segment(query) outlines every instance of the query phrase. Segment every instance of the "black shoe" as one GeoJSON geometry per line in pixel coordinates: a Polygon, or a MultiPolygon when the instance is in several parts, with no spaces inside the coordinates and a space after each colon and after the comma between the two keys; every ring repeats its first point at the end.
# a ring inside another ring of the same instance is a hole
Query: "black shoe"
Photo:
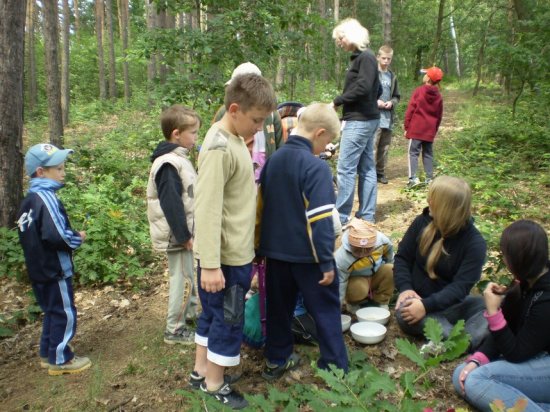
{"type": "MultiPolygon", "coordinates": [[[[193,371],[189,376],[189,384],[191,388],[196,389],[200,389],[200,385],[205,381],[205,377],[204,376],[200,376],[196,371],[193,371]]],[[[224,375],[224,383],[228,384],[232,385],[231,384],[235,383],[240,379],[242,375],[238,374],[239,375],[224,375]]]]}
{"type": "Polygon", "coordinates": [[[281,365],[272,364],[266,361],[266,367],[262,373],[262,377],[268,381],[272,381],[280,378],[287,371],[295,369],[300,363],[300,357],[296,353],[292,353],[285,363],[281,365]]]}
{"type": "Polygon", "coordinates": [[[207,390],[205,381],[200,384],[200,390],[205,393],[209,395],[214,397],[224,405],[236,410],[242,409],[248,406],[248,402],[241,394],[236,391],[232,389],[228,383],[224,383],[218,390],[212,392],[207,390]]]}
{"type": "Polygon", "coordinates": [[[383,175],[377,175],[377,182],[380,183],[384,184],[388,184],[388,179],[383,175]]]}

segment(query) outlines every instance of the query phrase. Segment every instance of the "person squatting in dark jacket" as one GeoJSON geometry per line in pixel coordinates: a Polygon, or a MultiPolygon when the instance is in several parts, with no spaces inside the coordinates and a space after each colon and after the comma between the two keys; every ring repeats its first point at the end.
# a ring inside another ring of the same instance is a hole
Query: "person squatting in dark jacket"
{"type": "Polygon", "coordinates": [[[330,363],[347,372],[348,366],[347,354],[340,326],[340,308],[338,279],[333,255],[335,239],[333,223],[334,194],[330,169],[326,163],[315,156],[325,150],[326,145],[339,134],[340,127],[337,115],[328,104],[312,104],[300,114],[297,127],[284,146],[268,159],[261,174],[258,197],[256,237],[257,256],[266,258],[266,328],[267,332],[265,349],[266,367],[262,375],[267,380],[279,379],[284,372],[297,366],[301,360],[293,351],[293,337],[291,326],[297,293],[301,293],[307,310],[315,320],[318,334],[320,351],[319,367],[327,369],[330,363]]]}
{"type": "Polygon", "coordinates": [[[54,192],[63,187],[65,176],[65,158],[74,151],[69,149],[61,150],[50,144],[38,144],[31,147],[26,154],[25,159],[26,172],[31,178],[29,190],[19,209],[18,218],[19,239],[23,249],[28,273],[36,299],[44,314],[43,325],[39,352],[41,360],[40,364],[42,368],[48,368],[49,375],[75,374],[88,369],[92,364],[89,358],[75,356],[69,344],[76,332],[77,320],[77,313],[74,301],[72,279],[74,272],[72,252],[81,245],[87,235],[84,231],[78,232],[72,229],[64,207],[54,192]]]}
{"type": "Polygon", "coordinates": [[[484,294],[486,310],[484,314],[488,321],[490,335],[473,355],[455,369],[453,376],[455,390],[479,411],[493,411],[491,404],[496,400],[503,401],[505,410],[512,410],[516,402],[523,402],[523,408],[517,409],[529,412],[550,411],[550,329],[547,322],[550,317],[550,266],[548,248],[548,237],[544,229],[534,221],[520,220],[513,223],[503,231],[500,242],[500,247],[505,265],[514,277],[513,287],[506,287],[492,282],[487,285],[484,294]]]}
{"type": "Polygon", "coordinates": [[[439,83],[443,77],[443,72],[436,66],[424,70],[423,85],[415,89],[410,99],[405,115],[405,121],[404,126],[406,139],[410,139],[409,144],[409,187],[417,185],[420,181],[417,176],[418,160],[421,150],[424,170],[427,184],[433,179],[433,143],[441,122],[443,113],[443,103],[441,95],[439,91],[439,83]]]}
{"type": "Polygon", "coordinates": [[[471,335],[471,349],[477,348],[487,334],[485,320],[482,315],[483,301],[481,297],[469,296],[470,290],[480,278],[486,254],[486,242],[474,225],[471,215],[471,190],[467,183],[459,178],[448,176],[439,176],[430,184],[427,198],[429,207],[425,208],[422,214],[416,217],[399,244],[394,264],[394,281],[399,294],[396,304],[396,319],[400,327],[405,333],[422,336],[426,318],[434,318],[441,324],[444,337],[448,337],[454,325],[461,319],[465,320],[465,331],[471,335]]]}

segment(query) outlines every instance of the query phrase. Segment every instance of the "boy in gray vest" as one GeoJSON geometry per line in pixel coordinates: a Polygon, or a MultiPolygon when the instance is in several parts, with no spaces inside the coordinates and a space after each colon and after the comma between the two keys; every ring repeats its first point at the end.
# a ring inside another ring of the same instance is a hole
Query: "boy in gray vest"
{"type": "Polygon", "coordinates": [[[194,233],[194,188],[197,174],[188,156],[197,139],[198,132],[201,122],[197,112],[180,105],[174,105],[162,112],[160,123],[166,140],[158,144],[151,157],[152,163],[147,189],[147,211],[152,242],[155,250],[167,252],[169,272],[169,296],[167,320],[164,336],[164,342],[171,345],[177,344],[194,345],[194,332],[186,326],[186,319],[194,319],[198,299],[194,279],[193,239],[194,233]]]}
{"type": "Polygon", "coordinates": [[[375,134],[375,142],[377,181],[383,184],[387,184],[388,180],[385,174],[385,170],[387,163],[388,153],[392,138],[392,130],[395,118],[395,106],[400,102],[400,97],[396,75],[389,69],[393,56],[393,49],[385,45],[379,48],[377,57],[380,83],[382,87],[382,94],[378,99],[378,107],[381,115],[379,126],[375,134]]]}

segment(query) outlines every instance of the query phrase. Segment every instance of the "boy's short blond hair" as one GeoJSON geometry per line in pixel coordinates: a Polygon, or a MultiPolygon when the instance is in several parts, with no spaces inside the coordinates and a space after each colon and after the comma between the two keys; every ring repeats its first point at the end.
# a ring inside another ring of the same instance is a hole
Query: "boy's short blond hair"
{"type": "Polygon", "coordinates": [[[237,103],[242,111],[246,112],[254,107],[263,110],[274,111],[277,105],[275,93],[272,86],[266,79],[261,76],[256,74],[249,73],[247,74],[239,75],[232,79],[225,92],[224,104],[227,111],[232,103],[237,103]]]}
{"type": "Polygon", "coordinates": [[[194,126],[198,123],[202,123],[198,113],[191,109],[181,105],[177,104],[167,108],[161,113],[160,122],[165,139],[170,139],[172,132],[177,129],[180,132],[194,126]]]}
{"type": "Polygon", "coordinates": [[[313,103],[302,110],[298,118],[298,123],[297,128],[301,129],[308,133],[313,133],[316,129],[323,128],[336,139],[340,134],[340,122],[335,110],[329,104],[321,103],[313,103]]]}
{"type": "Polygon", "coordinates": [[[393,56],[394,51],[393,50],[389,45],[384,45],[380,47],[378,51],[378,55],[381,55],[382,53],[387,54],[389,54],[393,56]]]}

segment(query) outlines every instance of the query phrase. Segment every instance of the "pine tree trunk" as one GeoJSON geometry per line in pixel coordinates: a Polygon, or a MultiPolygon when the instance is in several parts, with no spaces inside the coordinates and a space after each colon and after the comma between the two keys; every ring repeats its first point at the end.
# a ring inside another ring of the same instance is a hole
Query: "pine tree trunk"
{"type": "Polygon", "coordinates": [[[109,41],[109,98],[116,99],[117,95],[116,86],[116,66],[115,57],[114,40],[113,23],[112,0],[105,0],[105,9],[107,28],[107,33],[109,41]]]}
{"type": "Polygon", "coordinates": [[[75,35],[77,36],[79,35],[80,27],[80,21],[79,6],[79,1],[77,0],[73,0],[73,5],[75,21],[74,26],[75,35]]]}
{"type": "Polygon", "coordinates": [[[63,147],[63,124],[61,104],[61,87],[59,61],[59,52],[58,48],[59,42],[58,31],[59,33],[58,22],[58,6],[56,1],[43,1],[44,26],[45,60],[48,103],[49,124],[50,142],[59,147],[63,147]]]}
{"type": "Polygon", "coordinates": [[[70,97],[69,68],[70,70],[70,10],[68,0],[63,0],[63,49],[61,65],[62,72],[61,75],[61,98],[62,116],[63,126],[67,125],[69,121],[70,97]]]}
{"type": "Polygon", "coordinates": [[[454,48],[455,54],[455,65],[456,69],[457,77],[461,78],[460,56],[460,52],[458,43],[457,39],[456,30],[453,17],[451,14],[450,19],[450,25],[451,37],[453,41],[454,48]]]}
{"type": "Polygon", "coordinates": [[[1,121],[0,134],[0,226],[8,228],[16,227],[17,212],[22,195],[23,147],[22,141],[23,127],[23,95],[25,19],[27,2],[19,0],[0,0],[0,8],[2,15],[0,22],[0,79],[2,79],[2,86],[0,90],[0,117],[1,121]]]}
{"type": "MultiPolygon", "coordinates": [[[[148,30],[153,30],[157,27],[156,7],[152,0],[149,0],[149,4],[147,6],[147,26],[148,30]]],[[[149,62],[147,66],[147,78],[149,86],[152,87],[153,82],[157,76],[156,54],[152,52],[149,62]]]]}
{"type": "Polygon", "coordinates": [[[28,107],[31,112],[33,112],[37,103],[37,83],[36,66],[35,43],[35,25],[37,20],[37,7],[35,3],[36,0],[28,0],[27,11],[27,41],[26,46],[28,53],[28,66],[27,70],[28,78],[28,107]]]}
{"type": "Polygon", "coordinates": [[[392,5],[391,0],[382,0],[383,34],[384,44],[390,46],[391,46],[392,42],[392,32],[391,28],[392,14],[392,5]]]}
{"type": "Polygon", "coordinates": [[[437,24],[435,37],[430,57],[429,65],[435,65],[437,53],[441,39],[442,35],[442,25],[444,17],[445,0],[439,0],[439,7],[437,24]]]}
{"type": "Polygon", "coordinates": [[[103,7],[103,0],[96,0],[96,10],[96,36],[97,40],[98,62],[98,70],[99,92],[99,96],[101,100],[106,100],[107,96],[106,90],[105,73],[104,61],[103,38],[103,18],[104,14],[103,7]]]}
{"type": "Polygon", "coordinates": [[[128,31],[129,5],[128,0],[119,0],[119,8],[118,6],[120,17],[119,19],[120,23],[120,33],[122,45],[122,50],[124,59],[123,64],[124,92],[125,102],[129,103],[131,94],[130,87],[129,68],[129,64],[126,59],[127,55],[128,43],[128,31]]]}

